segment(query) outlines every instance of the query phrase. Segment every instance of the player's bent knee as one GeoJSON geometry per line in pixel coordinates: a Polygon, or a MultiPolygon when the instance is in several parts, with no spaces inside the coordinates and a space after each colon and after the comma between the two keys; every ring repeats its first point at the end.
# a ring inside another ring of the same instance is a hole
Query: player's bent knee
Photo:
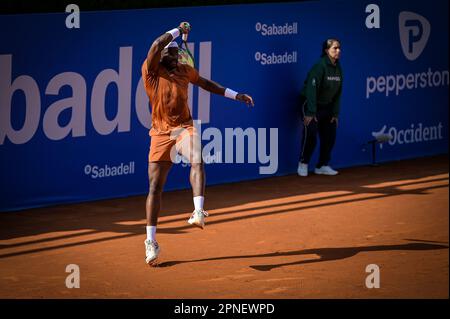
{"type": "Polygon", "coordinates": [[[158,183],[151,183],[149,189],[149,195],[161,195],[163,190],[163,187],[158,183]]]}

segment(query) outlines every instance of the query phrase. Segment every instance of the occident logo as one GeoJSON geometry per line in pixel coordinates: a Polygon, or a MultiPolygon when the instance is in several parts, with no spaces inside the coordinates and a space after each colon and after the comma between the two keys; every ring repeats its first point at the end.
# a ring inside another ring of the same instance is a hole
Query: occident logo
{"type": "MultiPolygon", "coordinates": [[[[390,135],[391,138],[388,143],[392,146],[397,144],[401,145],[406,144],[426,142],[438,140],[443,140],[443,135],[442,131],[443,125],[440,121],[438,125],[430,126],[424,126],[423,123],[415,124],[411,124],[409,128],[403,129],[399,129],[395,127],[391,127],[388,129],[386,124],[379,131],[372,132],[372,136],[376,138],[382,135],[390,135]]],[[[381,149],[383,146],[383,144],[379,144],[381,149]]]]}

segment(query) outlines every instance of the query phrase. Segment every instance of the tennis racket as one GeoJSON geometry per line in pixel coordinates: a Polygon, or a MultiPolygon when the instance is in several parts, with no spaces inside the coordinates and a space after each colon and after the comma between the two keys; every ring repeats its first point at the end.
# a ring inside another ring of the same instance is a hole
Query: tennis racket
{"type": "Polygon", "coordinates": [[[184,33],[182,36],[182,42],[180,46],[179,45],[178,58],[179,63],[185,64],[189,65],[194,68],[195,66],[195,61],[193,56],[188,47],[187,43],[188,37],[188,33],[184,33]]]}

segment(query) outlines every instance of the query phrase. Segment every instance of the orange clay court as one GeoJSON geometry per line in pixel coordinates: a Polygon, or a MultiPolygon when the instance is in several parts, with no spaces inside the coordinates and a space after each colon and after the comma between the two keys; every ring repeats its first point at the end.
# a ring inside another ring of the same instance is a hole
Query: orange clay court
{"type": "Polygon", "coordinates": [[[145,216],[145,196],[141,196],[0,214],[0,298],[449,298],[449,250],[449,176],[448,155],[382,164],[378,167],[361,167],[342,169],[339,176],[310,176],[304,179],[294,175],[216,186],[207,187],[205,207],[210,214],[204,231],[188,225],[187,220],[192,210],[191,190],[167,192],[163,194],[163,204],[157,235],[161,247],[160,266],[152,269],[144,262],[145,216]],[[66,267],[69,263],[80,266],[80,289],[69,289],[65,287],[66,267]],[[368,289],[365,284],[366,268],[371,263],[380,267],[380,289],[368,289]]]}

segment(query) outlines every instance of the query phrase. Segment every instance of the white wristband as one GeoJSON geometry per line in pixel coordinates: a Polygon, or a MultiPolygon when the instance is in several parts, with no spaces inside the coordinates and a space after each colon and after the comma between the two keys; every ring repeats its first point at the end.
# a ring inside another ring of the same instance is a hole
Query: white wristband
{"type": "Polygon", "coordinates": [[[226,88],[224,95],[225,97],[236,100],[236,96],[238,95],[238,92],[236,92],[230,89],[226,88]]]}
{"type": "Polygon", "coordinates": [[[175,28],[171,30],[166,32],[166,33],[170,33],[172,35],[173,39],[173,40],[177,38],[180,34],[180,30],[177,28],[175,28]]]}

